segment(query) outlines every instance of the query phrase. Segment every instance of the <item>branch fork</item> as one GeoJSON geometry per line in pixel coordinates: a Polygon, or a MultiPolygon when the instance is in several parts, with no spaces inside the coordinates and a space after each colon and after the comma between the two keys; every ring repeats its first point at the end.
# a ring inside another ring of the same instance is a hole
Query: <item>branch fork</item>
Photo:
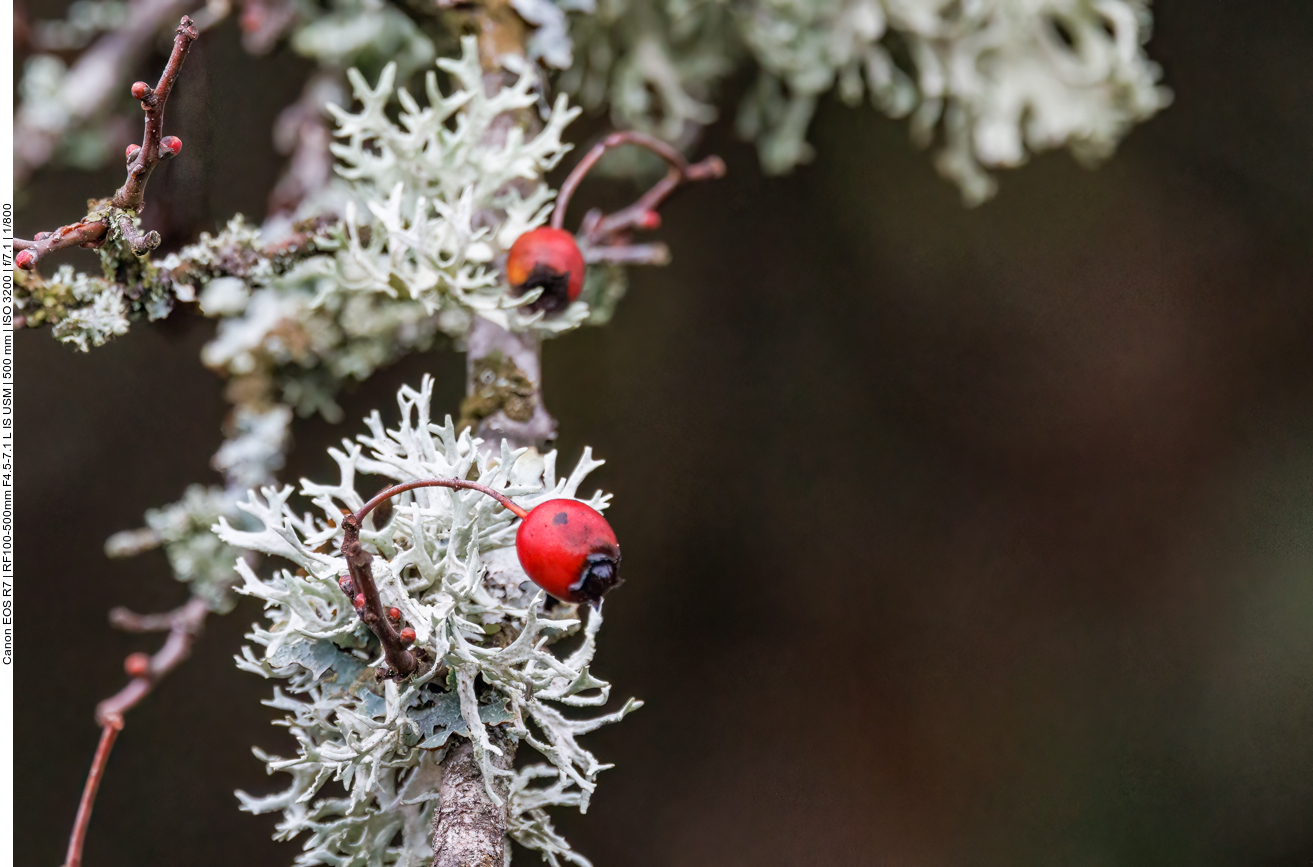
{"type": "Polygon", "coordinates": [[[643,147],[660,156],[669,166],[667,174],[632,204],[609,215],[597,209],[590,210],[584,216],[579,233],[581,250],[587,263],[642,264],[664,265],[670,261],[669,249],[662,243],[633,244],[632,233],[636,230],[650,231],[659,227],[661,220],[658,208],[677,188],[686,183],[721,178],[726,172],[725,163],[719,156],[710,156],[696,163],[690,163],[679,150],[651,135],[634,131],[618,131],[608,135],[591,149],[577,164],[561,187],[550,223],[553,228],[563,229],[565,213],[580,182],[608,150],[627,144],[643,147]]]}
{"type": "Polygon", "coordinates": [[[181,150],[181,141],[173,136],[161,137],[165,105],[192,44],[199,34],[190,16],[183,16],[177,29],[170,58],[157,85],[153,87],[138,81],[132,88],[133,95],[139,99],[146,116],[142,144],[127,149],[128,173],[126,181],[109,201],[93,205],[94,210],[81,220],[49,232],[38,233],[32,240],[14,239],[15,263],[22,270],[32,270],[47,253],[74,246],[94,249],[104,244],[112,226],[116,226],[136,255],[143,256],[157,247],[161,241],[157,232],[140,233],[133,224],[132,219],[143,207],[146,184],[154,168],[159,162],[177,155],[181,150]]]}
{"type": "Polygon", "coordinates": [[[415,638],[414,629],[398,628],[399,618],[390,617],[385,610],[372,574],[372,555],[359,543],[359,533],[364,520],[369,513],[395,496],[414,489],[426,487],[440,487],[476,490],[494,499],[521,519],[528,512],[500,492],[481,484],[461,479],[425,479],[401,484],[383,490],[354,513],[345,515],[342,522],[344,534],[341,550],[347,562],[349,575],[340,581],[339,586],[352,601],[361,619],[379,639],[388,667],[381,675],[401,679],[412,675],[419,668],[419,658],[408,648],[415,638]]]}

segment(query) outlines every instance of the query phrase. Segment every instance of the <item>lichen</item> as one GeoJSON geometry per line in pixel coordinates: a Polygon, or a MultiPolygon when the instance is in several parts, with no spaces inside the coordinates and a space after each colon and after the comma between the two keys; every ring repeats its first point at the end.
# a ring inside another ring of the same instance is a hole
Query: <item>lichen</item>
{"type": "MultiPolygon", "coordinates": [[[[514,554],[515,518],[480,492],[427,488],[399,496],[386,520],[370,516],[360,542],[375,555],[373,572],[385,605],[397,607],[418,636],[413,648],[424,662],[418,673],[399,683],[376,675],[383,663],[380,647],[337,585],[347,566],[340,552],[342,509],[358,510],[365,502],[357,490],[360,474],[380,475],[397,482],[436,477],[476,479],[529,507],[551,498],[575,498],[586,475],[599,465],[588,450],[568,478],[556,477],[556,452],[540,455],[532,449],[485,451],[467,431],[458,434],[450,416],[440,425],[430,420],[432,381],[426,378],[418,391],[404,386],[398,396],[402,421],[395,429],[385,429],[377,412],[367,419],[368,433],[329,452],[340,470],[336,483],[301,482],[300,494],[315,510],[303,513],[292,505],[293,489],[267,487],[241,504],[255,527],[241,530],[222,517],[214,530],[225,543],[279,559],[288,565],[263,577],[239,559],[240,592],[264,601],[268,622],[255,625],[237,662],[240,668],[283,682],[268,705],[288,712],[284,723],[297,741],[296,755],[284,759],[256,752],[271,771],[291,774],[289,789],[263,798],[239,793],[243,809],[257,813],[280,811],[279,838],[305,837],[299,864],[417,865],[432,857],[427,837],[439,776],[436,768],[453,733],[470,738],[491,799],[497,802],[492,779],[511,773],[494,768],[490,725],[540,753],[545,760],[512,772],[508,809],[510,834],[555,865],[562,859],[587,864],[554,830],[546,809],[567,805],[585,811],[603,765],[577,741],[579,736],[621,718],[641,704],[633,700],[591,720],[568,717],[556,708],[600,707],[609,701],[610,686],[589,671],[603,614],[550,601],[524,574],[514,554]],[[555,652],[553,642],[582,631],[574,650],[555,652]],[[346,789],[345,798],[323,793],[322,787],[334,779],[346,789]]],[[[585,501],[602,510],[609,499],[598,492],[585,501]]]]}

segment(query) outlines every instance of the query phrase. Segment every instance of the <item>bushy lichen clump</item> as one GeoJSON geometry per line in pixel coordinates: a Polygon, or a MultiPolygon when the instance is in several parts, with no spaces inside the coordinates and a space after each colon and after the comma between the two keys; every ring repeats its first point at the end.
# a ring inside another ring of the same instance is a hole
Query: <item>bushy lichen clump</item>
{"type": "Polygon", "coordinates": [[[1146,0],[756,0],[730,5],[712,0],[599,0],[595,13],[577,15],[572,30],[578,60],[561,81],[587,107],[607,106],[618,125],[649,130],[674,141],[689,140],[718,114],[713,104],[720,84],[744,59],[758,67],[758,80],[739,106],[738,131],[756,144],[767,172],[783,172],[813,157],[806,135],[819,98],[834,90],[848,104],[867,96],[878,109],[893,117],[911,116],[913,139],[923,145],[941,143],[936,167],[961,187],[965,201],[976,205],[994,194],[995,183],[986,170],[1020,165],[1030,153],[1065,146],[1085,161],[1105,158],[1128,129],[1164,107],[1171,96],[1158,84],[1162,72],[1144,53],[1151,23],[1146,0]]]}
{"type": "MultiPolygon", "coordinates": [[[[297,754],[286,759],[262,755],[270,770],[292,775],[290,788],[265,798],[241,794],[243,808],[253,812],[282,811],[281,838],[307,835],[299,864],[417,865],[432,857],[428,836],[439,777],[437,766],[453,733],[470,738],[493,800],[493,777],[510,775],[509,824],[511,836],[557,865],[560,859],[587,864],[554,830],[546,810],[556,805],[586,809],[602,764],[577,741],[578,736],[620,718],[641,704],[633,699],[600,718],[577,719],[561,709],[602,706],[609,700],[610,686],[589,672],[602,612],[555,603],[534,586],[520,568],[514,551],[515,518],[494,501],[478,492],[428,488],[401,495],[380,527],[367,518],[360,540],[375,556],[373,572],[385,605],[400,608],[403,623],[414,628],[423,665],[417,674],[399,683],[376,676],[382,651],[337,584],[348,568],[340,552],[342,510],[357,510],[377,484],[360,476],[381,476],[393,482],[439,477],[475,479],[513,497],[527,508],[550,498],[575,498],[585,476],[599,465],[587,451],[569,477],[557,478],[555,451],[542,455],[533,450],[483,451],[468,432],[458,434],[449,416],[441,426],[430,421],[431,382],[427,378],[418,391],[404,387],[398,395],[402,418],[397,429],[385,430],[377,412],[366,421],[370,432],[330,452],[341,472],[336,484],[302,483],[301,492],[314,511],[300,514],[291,505],[293,488],[267,488],[241,505],[258,529],[238,530],[221,518],[215,532],[228,544],[269,555],[290,565],[262,579],[244,560],[237,563],[243,593],[264,601],[269,622],[256,626],[238,663],[244,669],[284,682],[269,705],[287,712],[286,724],[297,741],[297,754]],[[509,773],[493,767],[492,724],[546,759],[509,773]],[[582,630],[581,639],[572,651],[554,652],[554,642],[582,630]],[[332,780],[347,790],[341,797],[321,791],[332,780]]],[[[599,492],[585,501],[600,510],[609,498],[599,492]]]]}
{"type": "MultiPolygon", "coordinates": [[[[764,169],[780,173],[812,157],[806,133],[819,98],[832,91],[851,104],[866,96],[882,111],[894,117],[910,116],[913,139],[924,145],[940,143],[936,165],[975,204],[993,195],[995,184],[988,170],[1019,165],[1031,153],[1063,146],[1085,161],[1104,158],[1130,127],[1159,111],[1170,100],[1158,68],[1142,50],[1152,30],[1148,0],[743,0],[514,0],[513,6],[532,28],[526,46],[529,59],[561,72],[558,84],[588,108],[606,108],[619,127],[651,131],[671,141],[688,144],[717,116],[721,84],[745,63],[757,67],[758,80],[739,106],[738,129],[757,144],[764,169]]],[[[416,24],[394,4],[339,0],[329,10],[301,6],[287,17],[294,49],[334,70],[356,65],[376,71],[389,56],[401,59],[403,75],[430,62],[444,23],[435,18],[416,24]]],[[[25,118],[51,126],[61,124],[61,62],[44,54],[30,61],[23,85],[25,118]]]]}

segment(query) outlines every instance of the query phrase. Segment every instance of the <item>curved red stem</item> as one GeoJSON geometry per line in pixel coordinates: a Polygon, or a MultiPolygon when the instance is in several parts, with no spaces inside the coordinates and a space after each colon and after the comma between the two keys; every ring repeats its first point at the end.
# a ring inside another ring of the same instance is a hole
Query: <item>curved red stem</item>
{"type": "Polygon", "coordinates": [[[527,511],[514,502],[507,496],[487,486],[478,483],[460,479],[451,479],[435,478],[404,483],[386,489],[377,494],[354,514],[357,524],[362,525],[365,517],[381,503],[393,497],[410,490],[427,487],[446,487],[452,489],[468,489],[478,491],[492,498],[521,519],[527,516],[527,511]]]}

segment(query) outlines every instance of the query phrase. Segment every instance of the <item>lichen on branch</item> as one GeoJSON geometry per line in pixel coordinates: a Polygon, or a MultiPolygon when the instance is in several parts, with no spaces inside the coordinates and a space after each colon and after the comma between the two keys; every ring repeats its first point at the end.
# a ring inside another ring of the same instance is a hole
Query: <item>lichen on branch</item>
{"type": "MultiPolygon", "coordinates": [[[[434,478],[471,479],[511,497],[526,508],[551,498],[576,498],[586,475],[601,464],[586,450],[576,469],[563,479],[556,474],[556,453],[505,447],[489,454],[468,432],[458,434],[449,416],[441,425],[431,418],[432,381],[426,378],[420,389],[403,388],[398,395],[401,423],[387,430],[376,412],[367,421],[368,433],[329,452],[340,469],[336,483],[301,482],[300,494],[314,509],[307,513],[293,506],[293,488],[266,488],[242,505],[257,528],[240,530],[221,518],[216,531],[226,543],[280,559],[286,566],[263,578],[240,560],[241,592],[264,601],[269,622],[254,626],[238,667],[283,682],[270,705],[285,711],[298,751],[288,759],[262,755],[270,770],[291,773],[291,787],[266,798],[241,794],[243,808],[253,812],[283,811],[279,837],[306,835],[299,864],[420,864],[433,857],[427,834],[437,793],[436,768],[455,734],[468,739],[491,803],[507,803],[508,831],[514,839],[541,852],[550,863],[587,864],[554,830],[547,809],[564,806],[585,810],[603,765],[578,741],[579,736],[621,718],[641,704],[633,699],[598,717],[579,718],[563,710],[607,705],[611,687],[589,671],[603,616],[548,599],[533,585],[516,560],[514,516],[478,491],[424,488],[399,495],[384,522],[371,512],[359,533],[360,544],[372,555],[373,578],[384,607],[398,609],[401,623],[414,630],[419,669],[398,681],[387,667],[377,638],[361,620],[338,582],[350,572],[341,552],[343,514],[364,506],[361,475],[383,476],[397,483],[434,478]],[[539,752],[545,760],[511,771],[497,761],[503,736],[539,752]],[[340,799],[320,791],[331,779],[342,783],[348,794],[340,799]],[[581,631],[580,641],[567,651],[554,651],[556,641],[581,631]]],[[[597,492],[585,502],[604,509],[608,498],[597,492]]]]}

